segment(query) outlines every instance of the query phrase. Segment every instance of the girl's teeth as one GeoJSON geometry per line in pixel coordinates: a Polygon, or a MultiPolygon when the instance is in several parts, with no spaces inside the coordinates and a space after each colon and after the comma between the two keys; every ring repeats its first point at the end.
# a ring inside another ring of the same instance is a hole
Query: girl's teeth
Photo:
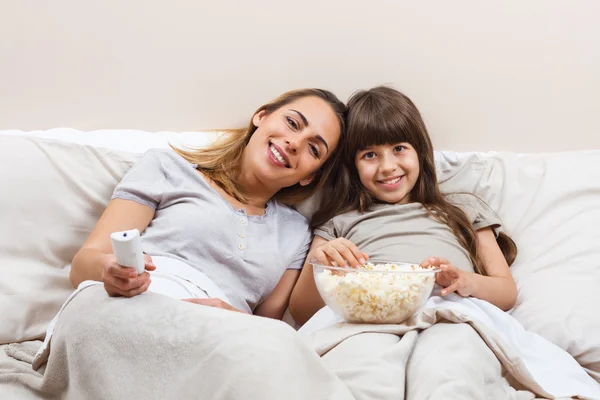
{"type": "Polygon", "coordinates": [[[385,184],[392,184],[397,183],[400,179],[401,178],[396,178],[391,180],[385,181],[382,182],[385,184]]]}
{"type": "Polygon", "coordinates": [[[269,146],[272,153],[278,161],[282,163],[283,165],[287,166],[287,165],[284,158],[281,155],[273,146],[269,146]]]}

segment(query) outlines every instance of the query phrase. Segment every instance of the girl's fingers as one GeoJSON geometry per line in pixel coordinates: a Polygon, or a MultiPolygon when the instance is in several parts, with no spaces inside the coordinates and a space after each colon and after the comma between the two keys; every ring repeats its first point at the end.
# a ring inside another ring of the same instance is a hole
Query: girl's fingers
{"type": "Polygon", "coordinates": [[[359,250],[359,249],[354,243],[347,239],[343,239],[343,242],[350,251],[352,254],[354,258],[358,263],[359,264],[355,266],[359,266],[364,264],[368,258],[366,254],[359,250]]]}
{"type": "Polygon", "coordinates": [[[459,286],[459,281],[456,281],[449,286],[445,288],[441,291],[441,295],[444,296],[445,296],[458,290],[459,286]]]}
{"type": "Polygon", "coordinates": [[[318,249],[314,252],[314,253],[310,261],[311,262],[315,262],[322,265],[328,265],[329,261],[326,255],[322,250],[318,249]]]}
{"type": "Polygon", "coordinates": [[[329,256],[327,257],[338,265],[336,266],[345,267],[346,263],[344,259],[340,254],[334,247],[328,246],[324,248],[325,255],[329,256]]]}
{"type": "Polygon", "coordinates": [[[355,255],[350,248],[346,247],[343,243],[339,243],[339,244],[333,246],[347,263],[345,264],[350,264],[350,266],[355,267],[359,267],[362,263],[358,260],[362,258],[360,254],[358,258],[355,257],[355,255]]]}
{"type": "Polygon", "coordinates": [[[440,267],[443,264],[449,265],[450,263],[447,259],[438,257],[430,257],[422,261],[420,266],[423,268],[426,268],[430,266],[436,267],[440,267]]]}

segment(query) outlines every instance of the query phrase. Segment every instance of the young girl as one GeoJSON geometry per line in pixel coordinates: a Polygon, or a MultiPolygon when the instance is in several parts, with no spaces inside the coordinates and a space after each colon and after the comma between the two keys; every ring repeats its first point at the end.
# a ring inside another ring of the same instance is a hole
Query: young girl
{"type": "MultiPolygon", "coordinates": [[[[188,151],[179,149],[151,150],[130,170],[116,188],[111,201],[86,242],[73,259],[70,275],[72,284],[77,287],[84,281],[101,281],[110,296],[132,297],[153,289],[148,271],[139,275],[131,268],[124,268],[116,263],[109,237],[112,232],[137,228],[142,234],[142,247],[146,257],[146,270],[155,271],[151,257],[178,261],[181,269],[175,279],[180,286],[190,280],[177,278],[199,272],[210,279],[223,293],[228,302],[218,298],[203,299],[193,298],[191,302],[280,319],[286,309],[291,291],[304,261],[312,237],[307,220],[290,207],[308,197],[324,183],[335,160],[336,148],[344,128],[345,105],[330,92],[317,89],[290,91],[258,109],[245,129],[232,130],[212,147],[188,151]]],[[[186,293],[195,293],[191,287],[186,293]]]]}
{"type": "MultiPolygon", "coordinates": [[[[432,144],[420,114],[411,100],[396,90],[386,87],[377,87],[369,90],[356,93],[348,102],[347,137],[342,151],[343,163],[337,182],[340,196],[332,219],[317,227],[307,261],[317,260],[322,263],[358,267],[369,258],[376,260],[417,262],[423,259],[422,266],[431,265],[440,267],[442,272],[437,275],[437,283],[443,287],[442,296],[454,292],[462,296],[471,296],[488,301],[504,310],[512,308],[516,300],[517,290],[509,268],[516,256],[516,244],[500,230],[500,221],[494,212],[479,198],[470,194],[442,195],[437,183],[432,144]]],[[[315,285],[312,266],[307,263],[291,296],[290,311],[296,322],[303,324],[324,305],[315,285]]]]}

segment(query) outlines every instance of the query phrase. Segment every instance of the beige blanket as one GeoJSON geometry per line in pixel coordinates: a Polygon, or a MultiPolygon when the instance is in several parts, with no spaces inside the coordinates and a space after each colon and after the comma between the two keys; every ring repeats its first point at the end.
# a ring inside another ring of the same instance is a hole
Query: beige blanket
{"type": "MultiPolygon", "coordinates": [[[[503,376],[505,372],[498,358],[499,349],[490,349],[470,324],[444,322],[450,316],[435,312],[420,321],[421,326],[372,328],[328,328],[308,339],[281,322],[182,302],[154,293],[146,293],[133,299],[109,298],[101,286],[91,286],[77,295],[65,309],[55,328],[47,363],[37,371],[31,368],[32,357],[41,342],[4,346],[5,354],[0,357],[0,398],[31,399],[45,398],[158,399],[192,399],[297,400],[316,399],[330,400],[425,399],[531,399],[535,396],[530,392],[515,390],[503,376]],[[433,327],[421,330],[437,321],[433,327]]],[[[527,381],[522,375],[518,380],[527,381]]]]}

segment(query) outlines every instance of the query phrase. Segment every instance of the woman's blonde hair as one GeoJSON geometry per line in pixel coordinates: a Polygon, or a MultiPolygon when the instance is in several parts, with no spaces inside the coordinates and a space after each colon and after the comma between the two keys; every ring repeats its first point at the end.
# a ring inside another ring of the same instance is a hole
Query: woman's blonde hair
{"type": "MultiPolygon", "coordinates": [[[[248,193],[242,193],[236,183],[236,178],[240,169],[243,152],[257,128],[251,118],[248,126],[244,128],[224,130],[222,134],[213,145],[206,148],[194,149],[182,149],[171,146],[179,154],[190,163],[197,164],[199,170],[237,200],[244,203],[247,201],[248,193]]],[[[268,115],[282,107],[299,99],[307,97],[317,97],[325,101],[332,109],[338,118],[341,134],[340,143],[344,135],[346,106],[332,93],[326,90],[309,88],[286,92],[271,102],[259,107],[253,115],[263,111],[268,115]]],[[[298,184],[280,189],[273,198],[287,205],[294,205],[308,198],[323,185],[336,162],[339,152],[336,148],[319,169],[311,183],[305,186],[298,184]]]]}

